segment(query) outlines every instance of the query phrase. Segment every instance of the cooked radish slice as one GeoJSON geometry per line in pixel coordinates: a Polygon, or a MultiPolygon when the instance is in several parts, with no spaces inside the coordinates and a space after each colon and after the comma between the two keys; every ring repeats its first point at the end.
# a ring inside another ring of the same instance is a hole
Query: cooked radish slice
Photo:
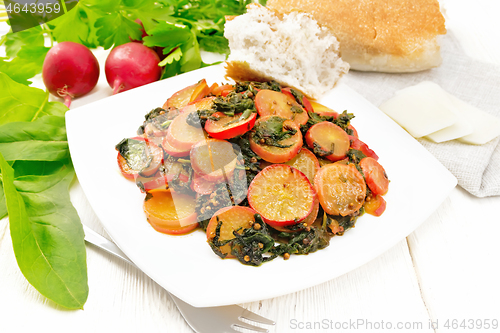
{"type": "Polygon", "coordinates": [[[181,113],[187,113],[199,110],[204,110],[211,109],[215,97],[207,97],[202,99],[195,102],[191,103],[183,108],[181,109],[181,113]]]}
{"type": "MultiPolygon", "coordinates": [[[[217,211],[211,219],[207,227],[207,238],[208,242],[213,242],[215,237],[218,224],[221,223],[220,232],[218,241],[222,242],[235,239],[233,232],[243,233],[243,229],[251,228],[255,221],[255,216],[256,212],[252,209],[248,207],[236,206],[232,206],[223,208],[217,211]]],[[[218,252],[227,258],[235,258],[231,253],[231,244],[229,243],[216,248],[218,252]]]]}
{"type": "Polygon", "coordinates": [[[158,170],[164,158],[163,150],[152,142],[142,137],[134,137],[136,138],[122,140],[116,147],[118,151],[118,156],[117,158],[118,164],[123,175],[128,179],[134,179],[139,176],[148,177],[153,176],[158,170]]]}
{"type": "Polygon", "coordinates": [[[163,106],[164,109],[171,108],[176,108],[180,109],[184,107],[190,103],[194,102],[203,98],[210,92],[210,88],[207,84],[205,79],[203,79],[195,84],[187,87],[175,93],[167,100],[163,106]]]}
{"type": "Polygon", "coordinates": [[[366,157],[360,161],[360,165],[366,179],[366,183],[372,192],[374,196],[379,195],[377,194],[383,195],[387,193],[389,185],[389,181],[387,177],[386,173],[384,169],[375,159],[370,157],[366,157]]]}
{"type": "Polygon", "coordinates": [[[195,198],[188,195],[178,193],[167,190],[154,190],[149,192],[146,196],[144,204],[144,209],[149,223],[158,231],[170,234],[178,234],[185,233],[197,227],[197,215],[195,212],[196,203],[195,198]]]}
{"type": "Polygon", "coordinates": [[[155,189],[168,189],[168,182],[165,175],[161,174],[151,178],[140,178],[136,179],[136,184],[139,180],[142,184],[142,189],[147,192],[152,190],[155,189]]]}
{"type": "Polygon", "coordinates": [[[305,137],[308,145],[313,151],[313,152],[330,160],[335,161],[345,158],[350,145],[349,135],[340,127],[328,121],[324,121],[314,125],[308,130],[305,137]]]}
{"type": "Polygon", "coordinates": [[[213,139],[209,139],[207,140],[201,141],[192,147],[190,154],[191,164],[195,172],[207,180],[212,181],[217,181],[231,178],[233,174],[238,159],[232,144],[225,140],[213,139]]]}
{"type": "Polygon", "coordinates": [[[287,87],[288,88],[283,88],[282,91],[283,93],[292,97],[300,104],[303,105],[304,109],[308,112],[314,112],[313,109],[312,105],[308,98],[300,91],[299,90],[287,87]]]}
{"type": "Polygon", "coordinates": [[[169,127],[167,137],[171,146],[181,151],[189,150],[196,143],[205,139],[206,134],[201,126],[199,118],[195,117],[197,127],[187,123],[188,116],[197,111],[209,108],[212,104],[213,98],[205,98],[193,104],[189,105],[181,110],[181,114],[174,119],[169,127]]]}
{"type": "Polygon", "coordinates": [[[253,130],[250,136],[250,148],[263,159],[272,163],[281,163],[286,162],[295,157],[301,148],[303,143],[302,135],[299,126],[294,123],[290,120],[286,120],[278,116],[269,116],[259,118],[256,122],[253,130]],[[286,136],[281,140],[274,140],[276,136],[281,134],[286,131],[295,131],[295,134],[286,136]]]}
{"type": "Polygon", "coordinates": [[[130,180],[133,180],[138,177],[138,172],[137,170],[133,170],[127,163],[127,162],[123,156],[119,153],[117,155],[117,162],[120,169],[120,171],[124,177],[130,180]]]}
{"type": "Polygon", "coordinates": [[[207,84],[206,80],[202,79],[195,87],[195,88],[190,98],[189,103],[190,104],[191,104],[200,100],[204,98],[209,94],[211,89],[207,84]]]}
{"type": "Polygon", "coordinates": [[[250,114],[237,114],[234,116],[227,116],[221,112],[216,112],[211,116],[219,120],[208,119],[205,125],[205,129],[210,136],[214,138],[221,139],[228,139],[236,137],[241,135],[247,132],[252,129],[256,121],[257,113],[253,113],[249,110],[250,114]]]}
{"type": "Polygon", "coordinates": [[[191,183],[191,189],[196,192],[202,195],[206,195],[210,194],[214,192],[216,183],[212,181],[207,180],[195,173],[195,174],[191,183]]]}
{"type": "Polygon", "coordinates": [[[366,192],[366,185],[362,175],[356,168],[354,164],[333,163],[323,166],[315,177],[314,184],[321,205],[326,213],[332,215],[337,215],[346,216],[355,212],[361,208],[365,200],[366,192]]]}
{"type": "Polygon", "coordinates": [[[365,204],[364,203],[365,212],[372,215],[376,216],[380,216],[385,211],[386,207],[386,202],[382,196],[381,195],[377,195],[374,197],[369,197],[370,199],[369,201],[367,197],[365,204]]]}
{"type": "Polygon", "coordinates": [[[296,169],[287,165],[281,164],[274,164],[261,171],[253,180],[249,187],[248,194],[248,199],[250,206],[260,214],[264,220],[272,226],[288,226],[302,221],[312,212],[316,195],[314,190],[307,178],[303,173],[296,169]]]}
{"type": "Polygon", "coordinates": [[[166,177],[167,181],[171,181],[173,179],[178,176],[179,180],[183,182],[188,182],[189,180],[189,173],[183,168],[182,163],[176,161],[172,161],[168,159],[166,160],[165,160],[163,164],[165,177],[166,177]]]}
{"type": "Polygon", "coordinates": [[[294,98],[282,93],[271,90],[260,90],[255,97],[255,105],[260,116],[278,115],[283,118],[291,120],[297,125],[306,124],[309,118],[306,111],[296,102],[294,98]]]}
{"type": "Polygon", "coordinates": [[[314,178],[316,174],[320,169],[320,165],[318,160],[314,154],[306,148],[302,148],[298,154],[293,158],[285,163],[293,167],[294,167],[306,175],[306,176],[312,185],[314,182],[314,178]]]}
{"type": "Polygon", "coordinates": [[[313,111],[321,116],[325,116],[337,118],[339,114],[335,111],[334,110],[323,105],[317,102],[313,101],[309,102],[311,103],[313,110],[313,111]]]}
{"type": "Polygon", "coordinates": [[[273,226],[273,228],[279,231],[284,232],[294,232],[302,230],[308,226],[310,226],[314,223],[317,218],[320,206],[319,201],[316,197],[312,211],[301,223],[302,228],[297,229],[295,230],[291,230],[288,228],[280,226],[273,226]]]}
{"type": "Polygon", "coordinates": [[[351,146],[352,149],[360,150],[363,154],[376,160],[380,159],[379,158],[373,150],[369,148],[367,144],[357,138],[353,136],[350,136],[351,146]]]}
{"type": "Polygon", "coordinates": [[[227,95],[229,92],[234,90],[234,87],[235,86],[227,84],[229,85],[224,85],[218,86],[212,89],[211,92],[214,96],[227,96],[227,95]]]}
{"type": "Polygon", "coordinates": [[[172,145],[169,140],[168,133],[167,131],[167,136],[163,138],[162,145],[162,146],[166,153],[172,156],[177,157],[184,157],[189,155],[190,151],[190,149],[180,149],[172,145]]]}

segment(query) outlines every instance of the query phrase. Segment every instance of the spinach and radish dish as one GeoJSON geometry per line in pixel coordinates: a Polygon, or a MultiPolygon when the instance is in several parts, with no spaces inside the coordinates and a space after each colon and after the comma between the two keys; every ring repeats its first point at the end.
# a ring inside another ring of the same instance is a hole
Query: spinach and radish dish
{"type": "Polygon", "coordinates": [[[357,218],[364,213],[380,216],[387,206],[383,197],[388,191],[389,181],[377,155],[359,138],[356,129],[349,123],[354,116],[346,111],[339,113],[314,101],[310,101],[301,92],[274,82],[238,82],[234,84],[210,85],[204,79],[173,94],[162,106],[148,112],[134,137],[124,139],[116,145],[118,166],[124,177],[133,181],[145,195],[144,210],[147,220],[156,231],[172,235],[182,235],[199,228],[206,232],[208,245],[220,258],[236,258],[243,264],[257,266],[281,256],[286,260],[293,254],[308,254],[327,247],[333,235],[340,236],[355,225],[357,218]]]}

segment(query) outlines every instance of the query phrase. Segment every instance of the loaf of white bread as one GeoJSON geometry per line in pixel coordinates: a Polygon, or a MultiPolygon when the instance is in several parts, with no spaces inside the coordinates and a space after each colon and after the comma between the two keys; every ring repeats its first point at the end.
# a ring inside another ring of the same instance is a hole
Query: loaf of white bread
{"type": "Polygon", "coordinates": [[[339,57],[339,42],[329,29],[320,26],[309,14],[298,12],[292,12],[288,14],[281,14],[257,4],[252,4],[247,7],[247,13],[233,18],[226,19],[224,36],[229,40],[230,54],[226,62],[226,76],[237,81],[255,80],[257,81],[274,80],[285,86],[290,86],[300,90],[309,97],[318,98],[324,93],[332,89],[340,77],[349,71],[349,65],[339,57]]]}
{"type": "Polygon", "coordinates": [[[446,33],[445,22],[437,0],[267,0],[267,7],[283,14],[298,12],[309,13],[321,25],[329,28],[339,40],[342,58],[350,64],[351,69],[365,71],[398,72],[416,72],[441,65],[440,51],[437,36],[446,33]]]}

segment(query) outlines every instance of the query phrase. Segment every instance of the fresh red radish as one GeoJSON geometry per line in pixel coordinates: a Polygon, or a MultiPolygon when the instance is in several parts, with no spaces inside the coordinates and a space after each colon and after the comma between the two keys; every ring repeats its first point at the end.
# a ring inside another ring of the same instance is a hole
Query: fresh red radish
{"type": "Polygon", "coordinates": [[[44,84],[51,93],[64,99],[66,107],[69,107],[72,99],[86,94],[92,90],[97,84],[99,76],[99,64],[96,58],[88,48],[83,45],[69,41],[59,43],[52,47],[47,54],[43,64],[42,73],[44,84]]]}
{"type": "Polygon", "coordinates": [[[158,66],[160,59],[155,51],[147,47],[140,43],[134,42],[130,42],[116,47],[111,51],[106,60],[105,67],[105,71],[108,84],[113,88],[113,94],[114,94],[144,85],[159,80],[161,76],[161,67],[158,66]]]}

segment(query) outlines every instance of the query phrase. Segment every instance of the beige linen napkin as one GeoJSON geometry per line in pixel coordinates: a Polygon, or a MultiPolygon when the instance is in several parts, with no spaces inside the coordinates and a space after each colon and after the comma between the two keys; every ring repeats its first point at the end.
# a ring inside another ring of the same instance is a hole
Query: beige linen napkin
{"type": "MultiPolygon", "coordinates": [[[[425,80],[435,82],[448,92],[462,100],[478,108],[500,118],[500,67],[472,59],[465,54],[453,33],[449,32],[442,40],[441,49],[443,64],[437,68],[417,73],[405,74],[393,74],[351,71],[343,78],[343,82],[355,90],[377,106],[392,97],[395,91],[418,83],[425,80]]],[[[427,149],[453,174],[457,177],[459,185],[475,196],[482,197],[500,195],[500,139],[498,137],[483,145],[469,145],[461,143],[455,140],[437,144],[425,139],[419,139],[420,143],[427,149]]]]}

